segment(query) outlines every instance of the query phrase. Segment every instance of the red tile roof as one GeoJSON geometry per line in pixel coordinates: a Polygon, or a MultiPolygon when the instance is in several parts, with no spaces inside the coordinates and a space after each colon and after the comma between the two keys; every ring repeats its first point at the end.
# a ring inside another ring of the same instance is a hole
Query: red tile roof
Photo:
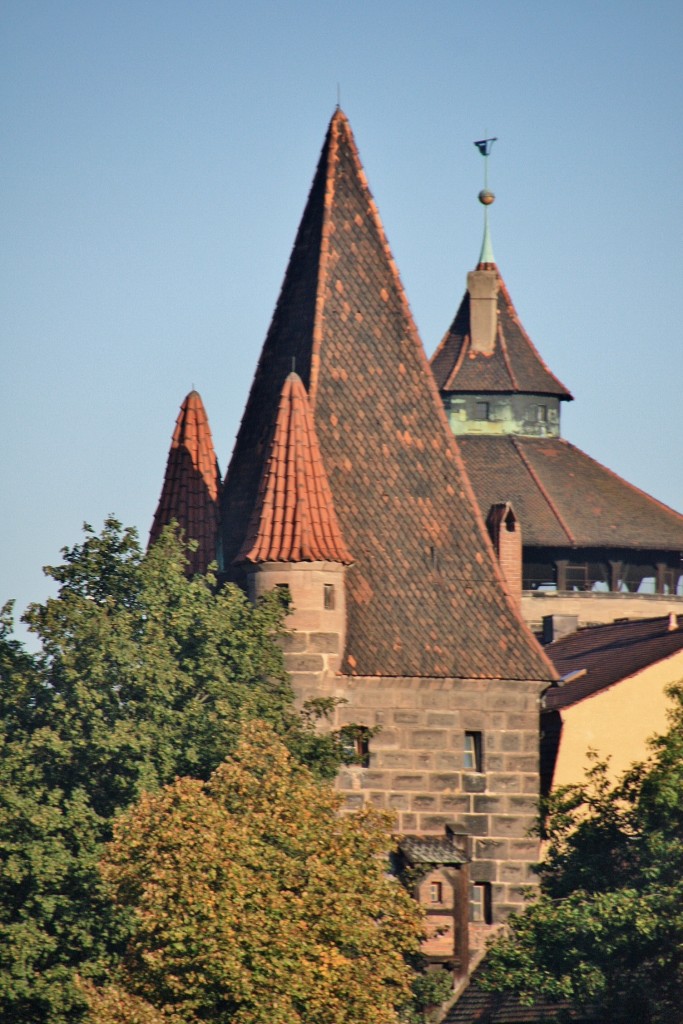
{"type": "Polygon", "coordinates": [[[150,533],[149,544],[157,540],[163,527],[176,520],[187,538],[198,541],[198,550],[188,553],[189,563],[188,571],[192,573],[205,572],[209,563],[215,560],[218,530],[220,474],[207,417],[201,398],[196,391],[191,391],[182,404],[173,435],[161,494],[150,533]]]}
{"type": "Polygon", "coordinates": [[[559,673],[563,677],[575,672],[582,674],[560,686],[553,687],[546,692],[543,705],[546,710],[555,710],[572,705],[637,672],[682,650],[683,646],[683,615],[674,616],[675,628],[671,629],[672,621],[667,617],[614,623],[581,629],[546,646],[545,650],[552,659],[559,673]]]}
{"type": "Polygon", "coordinates": [[[293,372],[288,375],[283,386],[272,439],[264,465],[256,504],[245,542],[236,560],[253,562],[274,561],[296,562],[321,560],[350,564],[352,559],[343,540],[321,456],[307,394],[300,377],[293,372]]]}
{"type": "Polygon", "coordinates": [[[565,440],[557,438],[466,436],[458,438],[459,446],[480,507],[485,511],[497,502],[510,501],[521,524],[524,547],[608,547],[629,549],[683,551],[683,516],[628,483],[565,440]]]}
{"type": "MultiPolygon", "coordinates": [[[[515,393],[554,395],[566,400],[572,400],[572,395],[547,367],[523,327],[502,278],[498,272],[499,289],[497,301],[498,317],[498,330],[494,352],[488,355],[472,351],[470,336],[470,310],[469,293],[465,294],[454,320],[429,362],[440,392],[515,393]]],[[[480,264],[477,269],[497,269],[495,264],[480,264]]]]}
{"type": "MultiPolygon", "coordinates": [[[[332,119],[240,427],[222,498],[223,547],[227,567],[243,548],[255,506],[282,384],[293,362],[309,393],[321,451],[342,533],[355,560],[347,573],[348,640],[342,671],[359,675],[547,679],[553,672],[508,596],[444,413],[345,116],[338,110],[332,119]]],[[[229,572],[240,579],[239,566],[229,572]]]]}

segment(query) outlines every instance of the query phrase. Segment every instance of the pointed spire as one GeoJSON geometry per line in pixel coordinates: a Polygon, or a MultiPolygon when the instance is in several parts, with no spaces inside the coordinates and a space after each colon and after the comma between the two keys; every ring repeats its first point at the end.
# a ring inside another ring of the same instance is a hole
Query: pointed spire
{"type": "Polygon", "coordinates": [[[235,444],[222,495],[222,532],[226,571],[237,582],[246,583],[244,563],[233,564],[258,533],[252,524],[264,478],[272,478],[271,438],[292,356],[307,393],[316,433],[342,535],[354,559],[345,576],[348,626],[342,672],[364,676],[392,676],[532,678],[549,670],[505,594],[493,552],[445,417],[346,116],[338,109],[332,117],[235,444]]]}
{"type": "Polygon", "coordinates": [[[488,210],[488,206],[485,206],[484,213],[484,232],[481,250],[477,270],[495,268],[495,258],[492,245],[489,225],[488,210]]]}
{"type": "Polygon", "coordinates": [[[329,561],[350,565],[352,560],[342,537],[319,447],[307,393],[299,376],[292,371],[286,379],[282,389],[275,427],[264,466],[256,504],[245,542],[235,562],[276,562],[329,561]]]}
{"type": "Polygon", "coordinates": [[[194,390],[187,395],[181,406],[174,430],[161,494],[150,533],[149,544],[154,544],[164,527],[175,519],[184,532],[186,539],[198,541],[198,550],[188,553],[189,562],[188,573],[204,573],[210,563],[216,559],[217,551],[220,475],[207,416],[200,395],[194,390]]]}

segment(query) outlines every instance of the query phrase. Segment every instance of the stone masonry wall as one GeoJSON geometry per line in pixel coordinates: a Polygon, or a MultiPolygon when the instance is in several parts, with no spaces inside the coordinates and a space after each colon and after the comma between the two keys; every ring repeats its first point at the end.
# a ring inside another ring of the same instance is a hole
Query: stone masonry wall
{"type": "Polygon", "coordinates": [[[519,681],[356,677],[330,676],[322,680],[317,674],[294,670],[295,652],[285,658],[290,661],[294,688],[300,701],[315,696],[336,696],[347,701],[337,708],[335,727],[352,724],[381,728],[370,743],[370,767],[351,766],[341,770],[337,782],[348,809],[357,809],[366,802],[396,813],[398,831],[403,834],[442,834],[447,823],[472,836],[471,881],[490,883],[493,922],[500,922],[523,902],[522,888],[537,881],[531,869],[539,856],[537,839],[529,834],[536,818],[539,787],[538,763],[539,683],[519,681]],[[482,772],[463,769],[465,731],[481,732],[483,739],[482,772]]]}

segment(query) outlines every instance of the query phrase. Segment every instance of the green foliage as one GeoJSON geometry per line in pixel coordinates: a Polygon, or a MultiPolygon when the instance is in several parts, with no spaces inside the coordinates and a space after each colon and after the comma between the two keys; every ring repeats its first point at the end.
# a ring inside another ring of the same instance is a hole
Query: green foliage
{"type": "Polygon", "coordinates": [[[411,983],[411,999],[401,1008],[400,1017],[402,1024],[421,1024],[430,1019],[430,1015],[436,1007],[440,1007],[453,994],[453,975],[450,970],[444,968],[428,969],[426,958],[421,955],[411,960],[418,972],[411,983]]]}
{"type": "Polygon", "coordinates": [[[386,858],[391,843],[391,818],[372,809],[353,815],[340,815],[340,797],[293,759],[268,725],[257,722],[245,725],[240,745],[207,782],[182,778],[154,795],[147,794],[117,821],[101,870],[117,904],[134,914],[135,927],[114,985],[88,989],[93,1024],[131,1024],[149,1019],[140,1015],[141,1000],[149,1006],[150,1022],[169,1020],[240,1024],[390,1024],[398,1020],[396,1007],[406,1001],[412,975],[403,954],[417,952],[422,932],[420,910],[401,885],[386,874],[386,858]],[[120,1008],[117,1016],[105,1009],[114,999],[120,1008]],[[131,1013],[125,1011],[125,998],[131,999],[131,1013]]]}
{"type": "Polygon", "coordinates": [[[284,608],[275,596],[253,607],[235,587],[216,589],[213,577],[186,578],[183,546],[171,530],[145,555],[134,532],[109,519],[99,535],[86,525],[84,543],[63,551],[63,564],[45,570],[58,584],[58,596],[30,608],[24,619],[40,643],[40,653],[31,656],[11,635],[10,608],[4,610],[0,624],[0,1020],[58,1024],[77,1021],[83,994],[72,985],[73,970],[95,976],[106,956],[121,947],[129,926],[126,914],[114,910],[104,893],[96,866],[115,814],[142,794],[185,774],[205,780],[233,748],[243,722],[256,717],[269,722],[286,743],[321,774],[332,775],[340,760],[337,742],[314,733],[313,720],[322,709],[310,709],[308,722],[295,713],[276,637],[282,632],[284,608]]]}
{"type": "Polygon", "coordinates": [[[683,1022],[683,742],[683,687],[669,690],[674,701],[669,732],[652,741],[653,754],[647,763],[635,765],[615,785],[609,782],[605,765],[595,762],[583,785],[565,788],[550,799],[545,829],[548,846],[546,859],[540,867],[541,896],[510,921],[510,932],[493,946],[488,956],[487,985],[500,990],[516,989],[528,1003],[540,996],[599,1005],[610,1020],[637,1021],[641,1024],[683,1022]]]}

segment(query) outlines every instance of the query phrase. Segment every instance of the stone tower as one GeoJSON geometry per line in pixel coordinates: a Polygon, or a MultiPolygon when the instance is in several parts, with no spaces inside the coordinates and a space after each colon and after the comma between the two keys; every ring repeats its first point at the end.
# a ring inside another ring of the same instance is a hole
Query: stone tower
{"type": "Polygon", "coordinates": [[[368,802],[395,811],[402,834],[443,837],[445,827],[469,837],[473,930],[488,928],[521,903],[538,851],[528,832],[535,818],[538,789],[538,696],[556,675],[526,626],[501,571],[430,372],[345,115],[338,109],[332,118],[240,426],[222,494],[221,525],[226,577],[255,592],[274,583],[290,586],[293,602],[293,643],[301,646],[287,654],[297,698],[340,697],[335,724],[365,727],[373,733],[367,761],[342,771],[337,781],[350,809],[368,802]],[[343,611],[324,607],[324,589],[345,577],[346,621],[328,630],[320,616],[343,611]],[[331,513],[324,545],[318,527],[302,528],[324,507],[331,513]],[[316,487],[324,477],[329,485],[329,499],[316,487]],[[290,376],[293,358],[298,376],[290,376]]]}

